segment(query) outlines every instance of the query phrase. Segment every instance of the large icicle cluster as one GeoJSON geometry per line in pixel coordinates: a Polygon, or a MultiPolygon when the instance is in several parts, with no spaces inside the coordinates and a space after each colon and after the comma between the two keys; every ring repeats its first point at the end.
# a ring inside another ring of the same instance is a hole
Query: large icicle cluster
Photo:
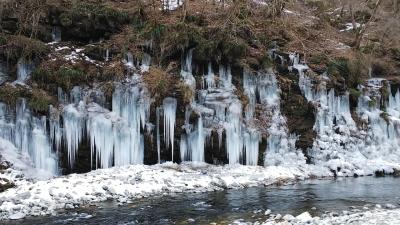
{"type": "Polygon", "coordinates": [[[358,116],[367,124],[366,131],[367,140],[363,149],[364,155],[368,155],[371,159],[377,158],[386,159],[395,162],[400,161],[400,114],[400,96],[398,88],[393,94],[390,84],[385,79],[369,79],[364,85],[360,85],[360,91],[364,93],[359,97],[357,111],[358,116]],[[388,94],[387,99],[382,96],[382,91],[388,94]]]}
{"type": "Polygon", "coordinates": [[[52,146],[48,137],[46,126],[47,122],[45,117],[35,117],[27,107],[25,99],[20,99],[17,104],[15,112],[7,107],[5,104],[0,102],[0,138],[4,139],[14,144],[22,154],[30,158],[34,167],[40,170],[41,176],[49,176],[58,174],[57,156],[52,151],[52,146]]]}
{"type": "MultiPolygon", "coordinates": [[[[68,153],[70,165],[73,166],[76,152],[82,139],[87,136],[90,142],[92,159],[95,158],[95,162],[92,162],[92,167],[96,167],[107,168],[113,166],[117,166],[131,164],[139,164],[143,163],[144,153],[144,138],[142,132],[146,125],[151,126],[147,123],[149,115],[150,100],[147,96],[147,90],[143,87],[137,84],[121,84],[116,87],[112,99],[112,112],[101,106],[93,97],[93,93],[89,91],[78,92],[71,94],[71,103],[66,105],[62,110],[63,124],[63,135],[68,153]]],[[[102,99],[102,97],[97,97],[97,99],[102,99]]],[[[56,130],[60,130],[56,125],[56,130]]],[[[101,93],[96,94],[101,96],[101,93]]]]}
{"type": "MultiPolygon", "coordinates": [[[[260,135],[257,130],[246,125],[243,115],[243,107],[241,102],[235,93],[236,89],[232,82],[232,75],[230,66],[219,65],[218,76],[214,73],[211,61],[207,69],[207,73],[203,76],[201,84],[202,89],[197,90],[198,98],[193,100],[186,113],[186,121],[184,127],[186,132],[182,135],[180,144],[182,160],[200,161],[204,161],[204,151],[205,145],[212,143],[212,131],[218,134],[219,149],[222,147],[223,134],[225,134],[225,147],[228,161],[230,164],[243,163],[249,165],[257,165],[258,161],[260,135]],[[189,118],[191,113],[197,113],[199,118],[196,125],[189,124],[189,118]]],[[[196,87],[196,81],[192,73],[192,62],[191,57],[192,51],[189,51],[182,64],[183,66],[181,74],[186,84],[191,86],[194,92],[196,87]]],[[[251,119],[254,109],[250,110],[246,109],[246,118],[251,119]]]]}
{"type": "Polygon", "coordinates": [[[357,115],[365,126],[357,126],[350,111],[349,94],[345,93],[341,95],[337,95],[334,89],[327,90],[326,83],[329,82],[329,76],[325,74],[314,77],[307,75],[306,70],[308,69],[307,65],[300,63],[298,55],[291,55],[292,64],[291,68],[296,69],[299,73],[299,85],[303,94],[308,101],[312,102],[317,106],[316,119],[314,129],[317,133],[317,137],[312,147],[309,152],[315,164],[326,166],[332,170],[336,171],[338,175],[371,174],[375,171],[385,169],[386,172],[392,172],[394,163],[400,160],[399,142],[400,126],[398,126],[400,111],[398,99],[398,94],[393,95],[390,86],[386,80],[382,79],[371,79],[359,87],[361,94],[358,100],[358,105],[356,111],[357,115]],[[383,88],[387,88],[388,99],[382,98],[381,93],[383,88]]]}

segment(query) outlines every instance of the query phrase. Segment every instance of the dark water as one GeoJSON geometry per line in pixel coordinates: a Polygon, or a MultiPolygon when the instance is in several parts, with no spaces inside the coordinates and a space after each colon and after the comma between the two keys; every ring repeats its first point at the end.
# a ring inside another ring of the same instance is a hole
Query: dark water
{"type": "Polygon", "coordinates": [[[390,203],[396,205],[400,203],[400,178],[388,177],[377,178],[373,177],[364,177],[362,178],[347,178],[332,180],[311,180],[280,187],[256,187],[239,190],[229,190],[217,192],[194,194],[181,194],[136,200],[134,204],[119,206],[114,202],[105,203],[93,208],[80,209],[79,212],[66,212],[56,216],[50,217],[31,218],[19,221],[5,223],[22,225],[41,224],[142,224],[148,225],[167,224],[209,224],[213,222],[220,224],[226,224],[238,219],[243,219],[247,221],[265,220],[264,211],[270,209],[275,213],[297,215],[307,210],[314,215],[319,215],[327,211],[336,211],[349,210],[350,205],[361,208],[367,204],[385,204],[390,203]]]}

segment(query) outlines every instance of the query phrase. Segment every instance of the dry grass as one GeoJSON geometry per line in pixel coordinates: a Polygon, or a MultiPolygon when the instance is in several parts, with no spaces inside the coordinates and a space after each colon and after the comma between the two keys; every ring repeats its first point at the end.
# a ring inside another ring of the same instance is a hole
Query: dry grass
{"type": "Polygon", "coordinates": [[[154,100],[155,100],[156,104],[160,104],[164,98],[166,96],[170,96],[174,93],[173,92],[176,87],[178,78],[177,80],[175,77],[174,79],[172,75],[159,68],[155,67],[151,67],[148,73],[144,74],[143,76],[143,80],[151,95],[154,100]]]}

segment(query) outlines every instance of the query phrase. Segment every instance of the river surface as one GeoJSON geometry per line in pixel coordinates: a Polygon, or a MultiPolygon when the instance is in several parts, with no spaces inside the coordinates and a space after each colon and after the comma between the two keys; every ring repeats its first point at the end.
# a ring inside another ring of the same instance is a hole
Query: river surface
{"type": "Polygon", "coordinates": [[[183,224],[208,224],[212,223],[227,224],[239,219],[252,222],[265,220],[264,210],[271,209],[273,213],[297,215],[308,210],[314,217],[327,211],[334,212],[340,212],[354,207],[362,209],[367,204],[391,204],[396,205],[400,204],[400,178],[390,177],[361,177],[359,178],[346,178],[323,180],[309,180],[284,186],[254,187],[238,190],[228,190],[216,192],[200,193],[186,193],[134,200],[134,204],[118,205],[114,202],[108,202],[100,204],[96,207],[79,209],[79,211],[64,212],[54,216],[30,218],[18,221],[11,221],[4,223],[9,225],[56,224],[104,224],[108,225],[117,224],[142,224],[146,225],[183,224]]]}

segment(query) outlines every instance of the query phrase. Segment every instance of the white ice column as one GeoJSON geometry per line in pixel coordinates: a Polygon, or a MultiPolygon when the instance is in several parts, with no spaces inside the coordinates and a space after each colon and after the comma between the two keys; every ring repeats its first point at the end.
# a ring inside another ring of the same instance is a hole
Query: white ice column
{"type": "Polygon", "coordinates": [[[166,146],[166,148],[169,148],[170,143],[171,145],[172,158],[171,160],[172,162],[174,158],[174,133],[176,116],[177,100],[174,98],[169,97],[164,99],[163,103],[164,117],[164,138],[166,146]]]}

